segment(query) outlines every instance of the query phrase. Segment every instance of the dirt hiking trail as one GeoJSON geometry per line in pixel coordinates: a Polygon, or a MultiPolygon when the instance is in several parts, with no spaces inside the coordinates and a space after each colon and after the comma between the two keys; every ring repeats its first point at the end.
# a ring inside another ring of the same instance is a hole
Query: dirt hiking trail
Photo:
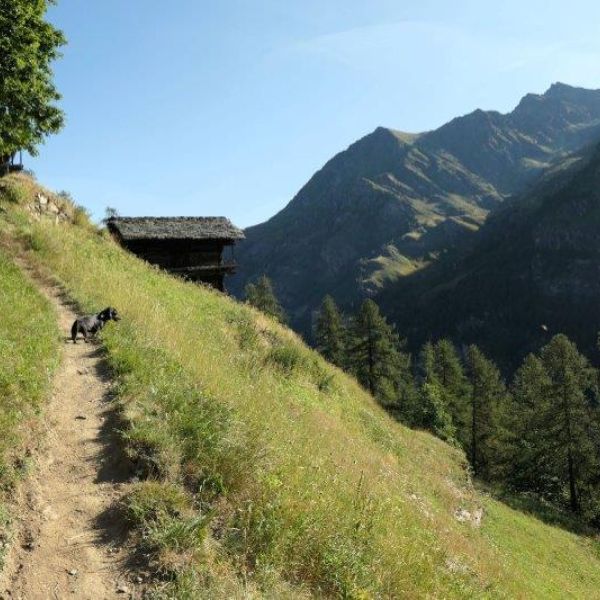
{"type": "Polygon", "coordinates": [[[45,430],[31,475],[22,483],[16,508],[15,539],[8,557],[4,575],[0,575],[0,598],[28,600],[60,600],[67,598],[98,600],[117,598],[141,598],[141,593],[128,561],[127,551],[122,548],[124,529],[121,519],[114,509],[115,503],[122,495],[129,475],[115,438],[114,414],[110,405],[108,373],[99,345],[67,342],[67,334],[76,315],[59,288],[41,282],[23,269],[55,306],[61,331],[65,337],[61,364],[55,375],[52,397],[45,411],[43,426],[45,430]]]}

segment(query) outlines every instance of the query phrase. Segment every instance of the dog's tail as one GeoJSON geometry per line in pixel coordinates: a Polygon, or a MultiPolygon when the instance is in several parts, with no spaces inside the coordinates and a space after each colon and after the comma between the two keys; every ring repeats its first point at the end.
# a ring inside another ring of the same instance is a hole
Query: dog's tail
{"type": "Polygon", "coordinates": [[[71,337],[73,341],[73,343],[76,343],[76,339],[78,331],[76,330],[78,329],[77,325],[77,321],[74,321],[74,322],[71,329],[71,337]]]}

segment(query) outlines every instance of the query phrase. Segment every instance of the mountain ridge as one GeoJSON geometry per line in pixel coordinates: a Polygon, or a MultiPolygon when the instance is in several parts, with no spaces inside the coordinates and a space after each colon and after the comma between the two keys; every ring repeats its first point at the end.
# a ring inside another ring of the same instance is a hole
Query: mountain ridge
{"type": "Polygon", "coordinates": [[[233,294],[241,297],[245,283],[265,273],[271,278],[294,327],[305,333],[310,330],[312,313],[326,293],[331,293],[339,303],[351,306],[365,296],[375,294],[398,279],[435,261],[453,248],[459,239],[470,235],[482,225],[488,214],[513,195],[521,193],[557,161],[600,137],[600,91],[553,84],[543,95],[528,94],[508,113],[478,110],[456,118],[434,130],[418,134],[409,134],[380,126],[336,155],[311,177],[286,207],[266,222],[246,229],[246,239],[239,248],[240,271],[229,284],[233,294]]]}

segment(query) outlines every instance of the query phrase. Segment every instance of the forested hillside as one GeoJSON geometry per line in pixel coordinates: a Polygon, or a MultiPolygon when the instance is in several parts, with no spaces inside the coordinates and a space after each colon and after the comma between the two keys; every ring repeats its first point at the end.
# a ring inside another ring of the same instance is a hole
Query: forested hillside
{"type": "Polygon", "coordinates": [[[538,349],[553,334],[562,332],[572,337],[589,356],[596,360],[597,333],[600,329],[600,243],[598,218],[600,207],[600,147],[594,145],[583,153],[571,157],[560,163],[528,193],[514,199],[495,214],[465,248],[449,254],[436,265],[392,285],[381,293],[378,300],[389,318],[397,324],[400,331],[418,345],[428,339],[449,336],[458,344],[478,343],[508,370],[515,367],[527,352],[538,349]]]}

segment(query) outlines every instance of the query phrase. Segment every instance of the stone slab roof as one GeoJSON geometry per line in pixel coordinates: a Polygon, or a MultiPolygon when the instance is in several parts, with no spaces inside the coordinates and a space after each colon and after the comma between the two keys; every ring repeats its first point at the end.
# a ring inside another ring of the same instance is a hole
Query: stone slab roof
{"type": "Polygon", "coordinates": [[[235,226],[226,217],[112,217],[107,222],[107,226],[110,231],[118,233],[123,240],[178,239],[187,239],[202,240],[206,239],[239,240],[245,237],[243,231],[235,226]]]}

